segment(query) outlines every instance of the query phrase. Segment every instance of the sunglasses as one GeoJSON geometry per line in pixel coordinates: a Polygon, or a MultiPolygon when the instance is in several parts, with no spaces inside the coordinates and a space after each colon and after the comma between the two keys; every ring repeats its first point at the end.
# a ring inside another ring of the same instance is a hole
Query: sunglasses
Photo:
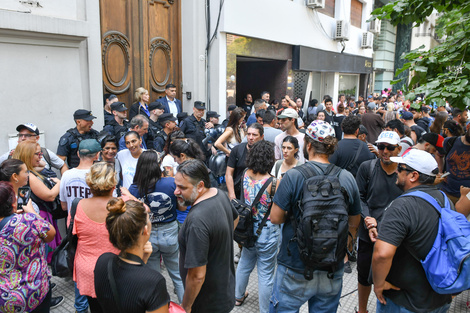
{"type": "Polygon", "coordinates": [[[398,146],[389,145],[379,144],[377,146],[378,150],[382,150],[386,149],[391,152],[393,152],[398,146]]]}
{"type": "Polygon", "coordinates": [[[415,171],[413,169],[409,168],[405,165],[399,164],[397,168],[397,170],[400,174],[403,171],[411,172],[415,171]]]}

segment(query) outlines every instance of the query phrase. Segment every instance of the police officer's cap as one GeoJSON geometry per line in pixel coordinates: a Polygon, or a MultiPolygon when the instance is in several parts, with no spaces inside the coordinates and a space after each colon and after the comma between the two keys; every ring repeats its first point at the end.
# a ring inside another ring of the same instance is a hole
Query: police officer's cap
{"type": "Polygon", "coordinates": [[[167,121],[176,121],[177,119],[178,118],[174,117],[172,113],[163,113],[158,119],[159,122],[162,123],[166,122],[167,121]]]}
{"type": "Polygon", "coordinates": [[[228,106],[228,111],[230,112],[236,109],[237,107],[238,106],[231,104],[233,105],[228,106]]]}
{"type": "Polygon", "coordinates": [[[219,113],[218,115],[217,112],[213,111],[209,111],[206,113],[206,117],[207,119],[211,118],[215,118],[220,117],[219,113]]]}
{"type": "Polygon", "coordinates": [[[206,109],[205,104],[204,102],[200,101],[195,101],[194,104],[194,108],[201,110],[205,110],[206,109]]]}
{"type": "Polygon", "coordinates": [[[148,110],[151,111],[155,110],[156,109],[164,109],[164,107],[162,103],[156,101],[151,103],[148,106],[148,110]]]}
{"type": "Polygon", "coordinates": [[[116,111],[120,112],[127,111],[127,107],[126,107],[125,103],[121,102],[115,102],[111,104],[111,109],[112,111],[116,111]]]}
{"type": "Polygon", "coordinates": [[[73,114],[74,120],[79,120],[79,119],[83,120],[90,121],[96,118],[97,117],[93,116],[91,111],[83,109],[78,109],[80,110],[75,111],[74,116],[73,114]]]}

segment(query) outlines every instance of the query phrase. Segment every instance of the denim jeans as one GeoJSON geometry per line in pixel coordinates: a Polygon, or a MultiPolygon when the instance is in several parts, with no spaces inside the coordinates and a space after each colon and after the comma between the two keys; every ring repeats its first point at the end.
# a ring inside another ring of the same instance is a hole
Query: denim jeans
{"type": "MultiPolygon", "coordinates": [[[[388,298],[384,297],[386,301],[386,305],[384,305],[378,300],[377,299],[377,304],[376,313],[413,313],[413,311],[410,311],[403,307],[396,304],[391,300],[388,298]]],[[[450,307],[451,303],[448,303],[441,307],[431,311],[428,311],[428,313],[443,313],[447,312],[450,307]]]]}
{"type": "Polygon", "coordinates": [[[328,272],[324,271],[313,271],[313,279],[309,281],[304,278],[303,273],[298,273],[278,263],[272,294],[270,301],[270,313],[298,313],[301,306],[308,301],[309,313],[317,313],[322,312],[329,313],[336,312],[341,294],[344,266],[335,272],[332,279],[328,278],[328,272]]]}
{"type": "Polygon", "coordinates": [[[153,251],[147,263],[147,265],[159,272],[161,272],[160,262],[160,258],[162,258],[175,287],[179,303],[181,303],[183,298],[184,290],[183,284],[179,272],[179,256],[178,233],[178,225],[176,221],[160,224],[153,224],[151,234],[149,239],[152,245],[153,251]]]}
{"type": "MultiPolygon", "coordinates": [[[[254,247],[249,248],[243,247],[236,272],[236,276],[235,299],[241,299],[244,297],[250,274],[257,264],[258,278],[259,307],[261,313],[267,313],[269,309],[269,298],[271,294],[274,281],[274,273],[276,262],[276,258],[278,251],[280,235],[280,229],[279,225],[274,225],[268,220],[254,247]]],[[[258,230],[259,222],[254,224],[254,231],[258,230]]]]}
{"type": "Polygon", "coordinates": [[[75,283],[74,281],[75,297],[75,301],[74,305],[77,312],[79,313],[88,312],[88,307],[89,307],[88,303],[87,296],[81,295],[77,287],[76,281],[75,283]]]}

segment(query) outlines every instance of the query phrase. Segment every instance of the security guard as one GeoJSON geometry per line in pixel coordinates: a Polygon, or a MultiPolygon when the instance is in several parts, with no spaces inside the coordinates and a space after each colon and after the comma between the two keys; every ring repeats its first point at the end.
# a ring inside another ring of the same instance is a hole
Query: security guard
{"type": "Polygon", "coordinates": [[[205,155],[208,156],[208,152],[206,147],[204,147],[203,142],[205,135],[204,130],[207,129],[213,128],[214,126],[211,122],[207,122],[203,117],[206,109],[204,102],[198,101],[194,102],[193,114],[184,120],[180,128],[185,134],[187,138],[191,138],[195,140],[200,146],[205,155]]]}
{"type": "Polygon", "coordinates": [[[112,121],[108,122],[108,124],[104,126],[103,130],[109,134],[115,136],[117,141],[128,131],[129,127],[129,121],[126,119],[127,115],[127,108],[124,102],[115,102],[111,104],[111,111],[114,117],[112,121]]]}
{"type": "Polygon", "coordinates": [[[159,117],[158,121],[161,125],[164,128],[156,134],[153,144],[154,148],[157,152],[163,152],[164,147],[169,134],[177,128],[176,123],[177,119],[173,115],[172,113],[164,113],[159,117]]]}
{"type": "Polygon", "coordinates": [[[164,112],[164,106],[162,103],[158,102],[154,101],[156,102],[153,102],[148,105],[148,109],[150,114],[149,121],[149,128],[147,136],[146,143],[148,149],[155,149],[154,144],[153,144],[159,132],[162,131],[163,127],[160,122],[160,117],[164,112]]]}
{"type": "Polygon", "coordinates": [[[59,140],[59,145],[57,150],[57,154],[62,160],[67,161],[69,168],[76,168],[79,164],[80,160],[77,154],[78,147],[80,142],[85,139],[98,139],[99,134],[96,130],[92,129],[93,121],[96,117],[92,115],[91,111],[80,109],[75,112],[73,116],[77,127],[69,129],[59,140]]]}

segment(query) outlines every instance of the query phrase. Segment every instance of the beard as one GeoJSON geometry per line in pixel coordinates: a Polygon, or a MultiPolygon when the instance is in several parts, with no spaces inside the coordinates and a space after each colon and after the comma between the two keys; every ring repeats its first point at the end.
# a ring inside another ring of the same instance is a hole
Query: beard
{"type": "Polygon", "coordinates": [[[177,200],[179,205],[185,207],[192,206],[196,200],[198,196],[197,188],[198,187],[194,186],[193,190],[189,198],[187,198],[187,199],[181,196],[177,196],[177,200]]]}

